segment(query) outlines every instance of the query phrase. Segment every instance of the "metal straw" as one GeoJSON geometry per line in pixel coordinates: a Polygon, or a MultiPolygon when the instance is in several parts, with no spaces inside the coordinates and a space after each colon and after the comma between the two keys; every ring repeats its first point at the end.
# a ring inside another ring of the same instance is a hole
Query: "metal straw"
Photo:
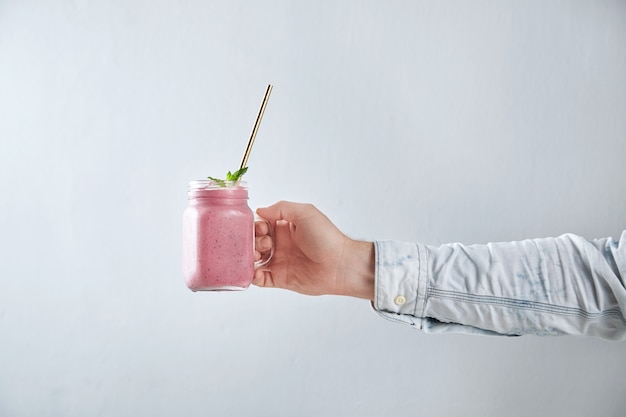
{"type": "Polygon", "coordinates": [[[240,169],[242,169],[246,167],[250,152],[257,132],[267,104],[270,95],[272,90],[272,85],[268,85],[261,106],[255,123],[244,154],[241,164],[240,169]]]}

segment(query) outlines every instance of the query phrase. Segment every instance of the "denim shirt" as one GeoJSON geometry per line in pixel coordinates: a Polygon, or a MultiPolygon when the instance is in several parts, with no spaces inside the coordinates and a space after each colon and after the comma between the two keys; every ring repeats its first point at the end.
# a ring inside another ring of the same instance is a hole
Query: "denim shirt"
{"type": "Polygon", "coordinates": [[[626,340],[626,230],[618,241],[608,238],[590,241],[570,233],[559,237],[480,245],[447,244],[438,247],[393,241],[376,241],[376,283],[374,309],[386,319],[409,325],[428,333],[455,332],[515,336],[527,334],[540,335],[578,335],[595,336],[611,340],[626,340]]]}

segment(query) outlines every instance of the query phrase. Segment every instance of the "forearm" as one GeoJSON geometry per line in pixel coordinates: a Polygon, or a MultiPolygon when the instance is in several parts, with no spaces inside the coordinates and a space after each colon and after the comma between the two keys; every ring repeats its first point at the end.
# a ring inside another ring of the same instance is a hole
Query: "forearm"
{"type": "Polygon", "coordinates": [[[349,239],[346,244],[341,264],[341,276],[343,276],[341,288],[338,292],[342,295],[350,296],[370,300],[374,300],[375,274],[375,254],[374,243],[349,239]]]}

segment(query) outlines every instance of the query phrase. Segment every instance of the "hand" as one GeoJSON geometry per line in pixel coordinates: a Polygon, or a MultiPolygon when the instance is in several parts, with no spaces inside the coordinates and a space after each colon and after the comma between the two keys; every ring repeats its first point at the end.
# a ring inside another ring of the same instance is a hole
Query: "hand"
{"type": "Polygon", "coordinates": [[[290,290],[309,295],[321,295],[326,294],[345,295],[374,300],[374,243],[353,240],[344,235],[325,215],[312,205],[288,202],[283,201],[266,208],[257,209],[257,214],[274,225],[274,240],[270,237],[267,223],[258,221],[255,225],[255,237],[256,256],[260,259],[261,253],[274,246],[274,254],[270,264],[255,271],[253,284],[263,287],[276,287],[290,290]]]}

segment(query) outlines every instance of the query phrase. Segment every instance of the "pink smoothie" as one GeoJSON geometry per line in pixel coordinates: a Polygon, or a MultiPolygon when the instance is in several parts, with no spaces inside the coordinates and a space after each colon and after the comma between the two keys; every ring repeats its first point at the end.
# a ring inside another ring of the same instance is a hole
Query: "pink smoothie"
{"type": "MultiPolygon", "coordinates": [[[[192,189],[190,184],[189,203],[183,217],[183,270],[187,286],[194,291],[239,290],[246,289],[251,283],[254,271],[254,216],[247,204],[248,192],[244,186],[230,187],[212,187],[192,189]]],[[[207,183],[203,181],[195,183],[207,183]]]]}

